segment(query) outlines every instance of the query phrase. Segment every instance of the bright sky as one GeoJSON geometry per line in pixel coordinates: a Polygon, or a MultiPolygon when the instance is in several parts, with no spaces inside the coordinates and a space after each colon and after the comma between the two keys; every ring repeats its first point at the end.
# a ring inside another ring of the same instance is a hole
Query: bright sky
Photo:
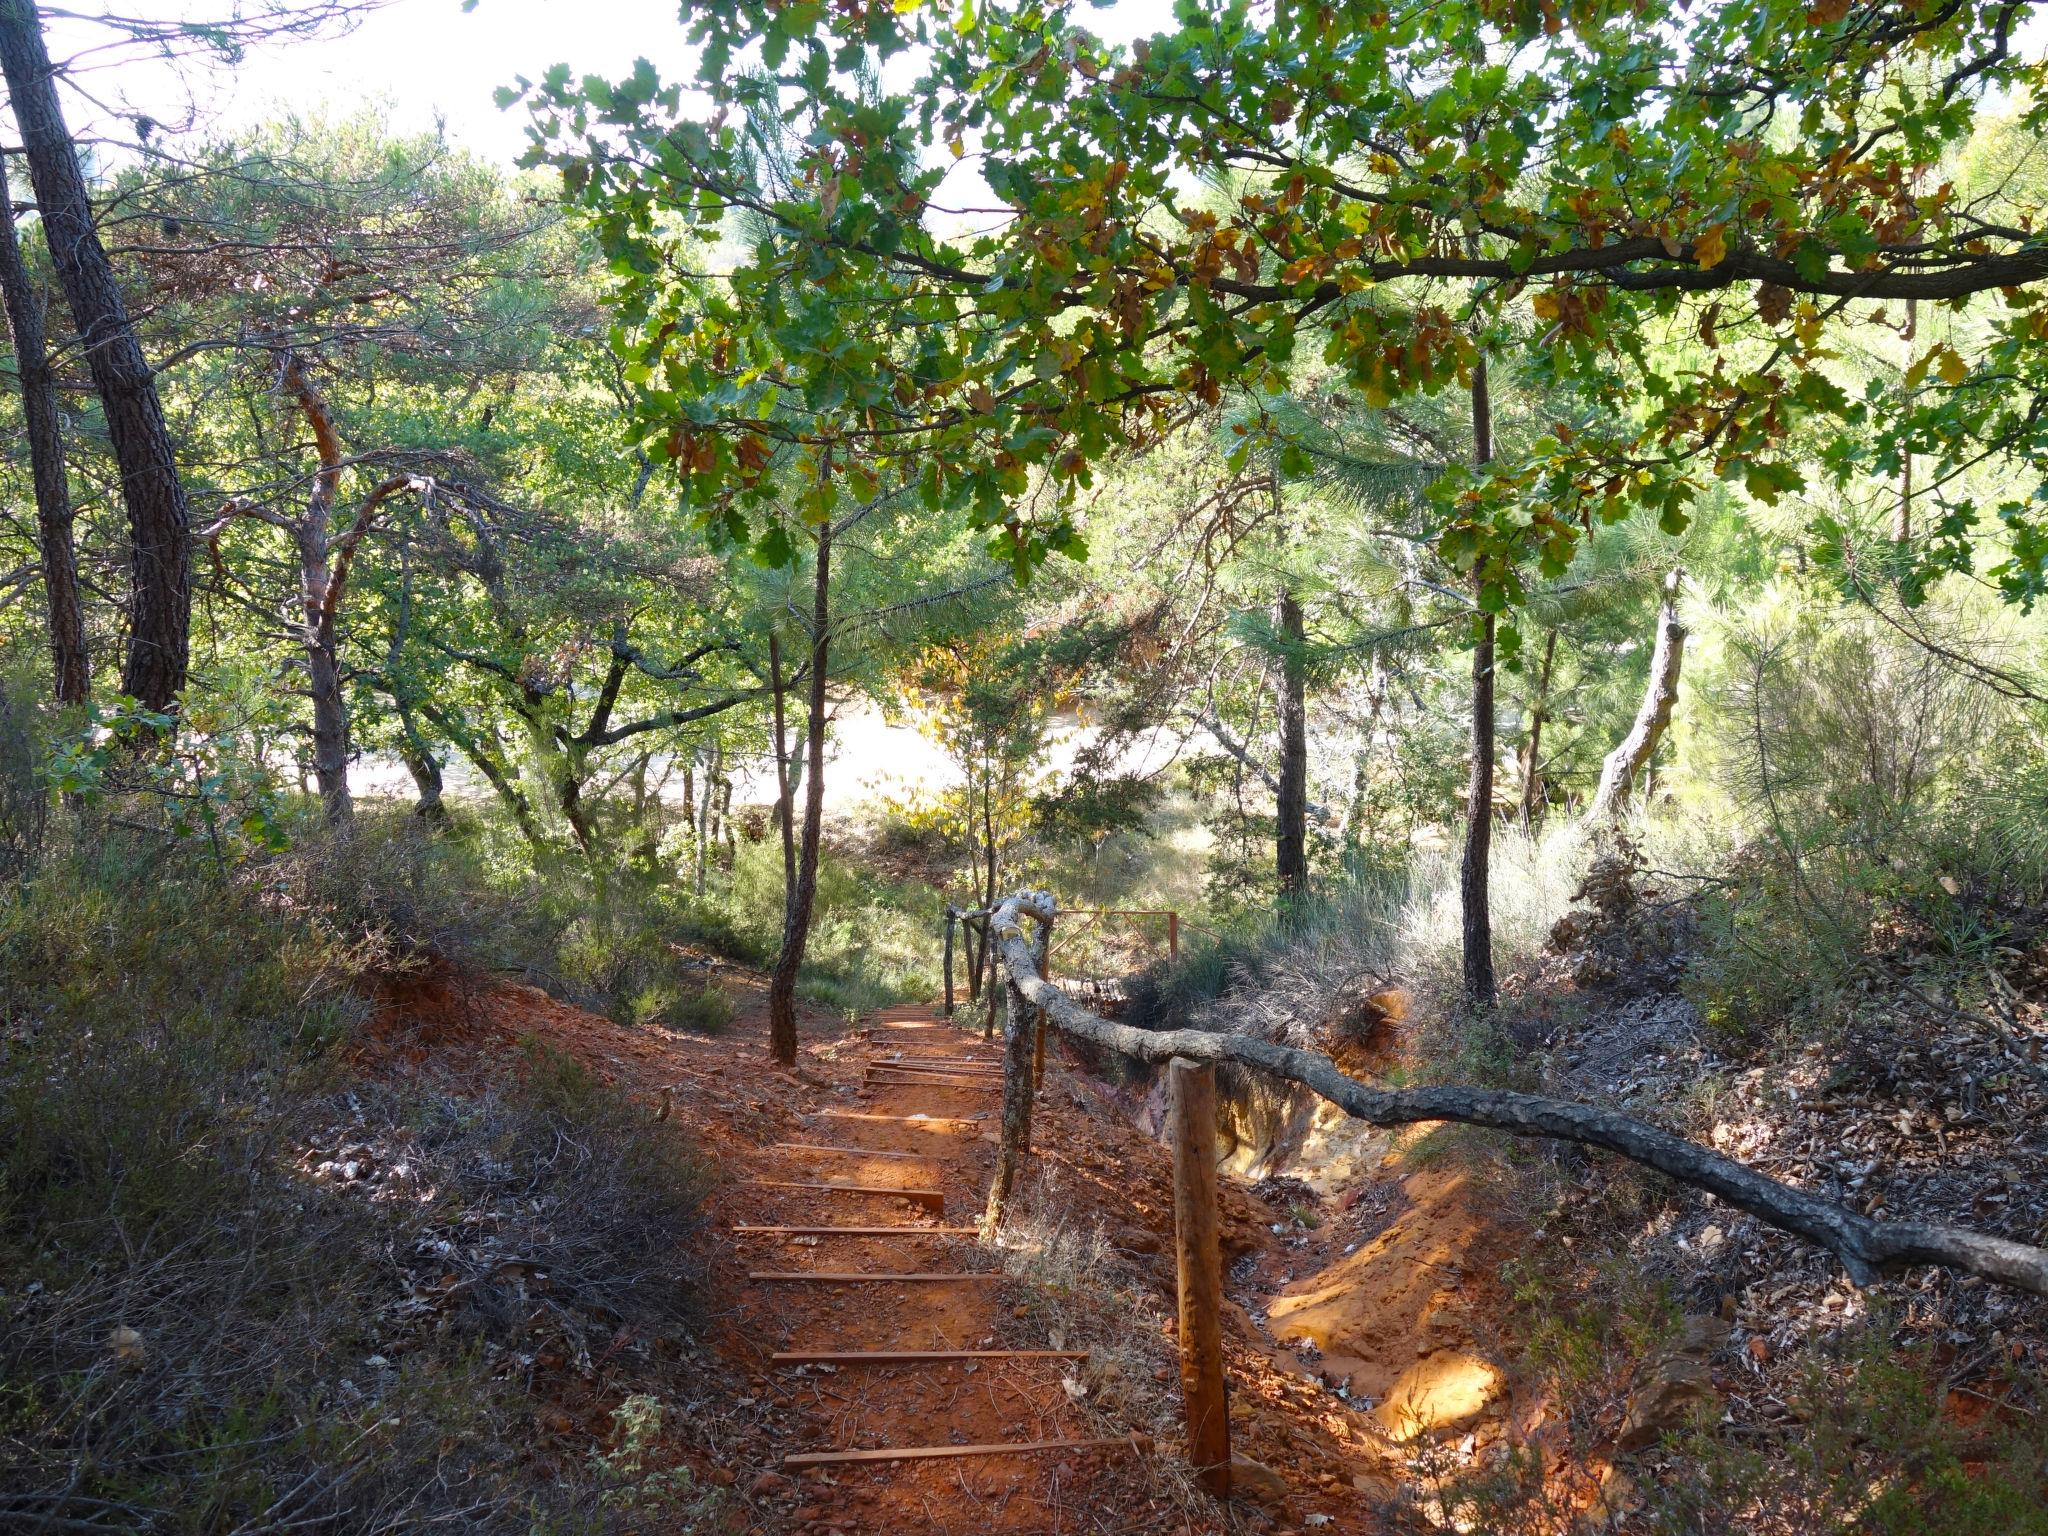
{"type": "MultiPolygon", "coordinates": [[[[134,60],[83,78],[102,107],[147,112],[161,120],[178,121],[193,98],[219,128],[232,128],[295,111],[303,115],[323,106],[333,115],[347,115],[364,103],[384,101],[398,132],[422,130],[443,118],[452,141],[508,165],[525,148],[524,109],[498,110],[492,93],[521,75],[536,79],[555,62],[567,63],[575,74],[624,75],[639,56],[650,58],[667,78],[689,78],[694,71],[675,0],[484,0],[466,15],[459,0],[396,0],[348,35],[255,51],[233,75],[208,78],[188,95],[158,63],[134,60]]],[[[1171,20],[1171,0],[1118,0],[1087,15],[1091,29],[1114,41],[1159,31],[1171,20]]],[[[122,10],[144,16],[205,18],[222,14],[228,0],[129,0],[122,10]]],[[[61,59],[84,42],[104,36],[54,21],[50,30],[52,56],[61,59]]],[[[73,100],[70,110],[84,116],[84,103],[73,100]]]]}

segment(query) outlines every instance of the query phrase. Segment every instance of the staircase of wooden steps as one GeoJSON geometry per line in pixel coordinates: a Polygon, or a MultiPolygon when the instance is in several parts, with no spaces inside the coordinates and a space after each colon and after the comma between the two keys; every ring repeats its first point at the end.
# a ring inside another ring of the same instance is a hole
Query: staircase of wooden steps
{"type": "MultiPolygon", "coordinates": [[[[932,1104],[908,1109],[892,1101],[890,1111],[829,1109],[809,1118],[831,1125],[830,1140],[784,1142],[767,1149],[781,1160],[854,1168],[867,1161],[876,1173],[898,1164],[918,1183],[908,1186],[771,1176],[746,1181],[758,1189],[873,1201],[909,1201],[942,1218],[947,1197],[940,1177],[994,1124],[993,1110],[960,1111],[966,1096],[1001,1092],[1002,1068],[997,1046],[962,1034],[924,1009],[888,1009],[869,1022],[862,1079],[864,1091],[900,1100],[907,1093],[928,1094],[932,1104]],[[918,1129],[933,1132],[931,1151],[856,1145],[869,1127],[899,1133],[918,1129]]],[[[961,1267],[959,1240],[977,1235],[972,1226],[805,1222],[796,1218],[732,1227],[734,1235],[760,1243],[807,1243],[820,1261],[815,1269],[750,1269],[750,1283],[887,1295],[933,1287],[985,1287],[1005,1281],[1002,1273],[961,1267]],[[831,1259],[838,1246],[878,1241],[899,1245],[900,1260],[888,1270],[849,1268],[831,1259]],[[925,1266],[913,1257],[930,1243],[953,1244],[944,1261],[925,1266]]],[[[785,1348],[769,1355],[773,1365],[793,1370],[972,1371],[983,1363],[1066,1368],[1088,1358],[1087,1351],[1047,1347],[996,1348],[978,1348],[842,1347],[785,1348]]],[[[1039,1457],[1062,1453],[1150,1451],[1142,1437],[1053,1437],[1022,1440],[865,1446],[793,1452],[782,1460],[787,1470],[960,1458],[1039,1457]]]]}

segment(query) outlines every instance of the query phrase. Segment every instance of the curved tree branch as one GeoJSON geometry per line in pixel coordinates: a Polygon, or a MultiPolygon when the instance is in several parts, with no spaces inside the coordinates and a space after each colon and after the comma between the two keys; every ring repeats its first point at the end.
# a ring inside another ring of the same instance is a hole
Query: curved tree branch
{"type": "Polygon", "coordinates": [[[1393,1090],[1374,1088],[1344,1075],[1326,1055],[1240,1035],[1188,1029],[1154,1032],[1106,1021],[1085,1009],[1040,975],[1023,919],[1050,923],[1056,907],[1048,892],[1018,892],[998,904],[989,924],[1012,986],[1068,1035],[1150,1063],[1181,1057],[1207,1062],[1232,1061],[1309,1088],[1353,1117],[1381,1127],[1444,1121],[1480,1126],[1519,1136],[1555,1138],[1610,1151],[1694,1187],[1832,1252],[1859,1285],[1918,1264],[1939,1265],[2048,1297],[2048,1251],[2015,1241],[1963,1229],[1915,1223],[1877,1221],[1783,1183],[1644,1121],[1601,1107],[1510,1091],[1448,1086],[1393,1090]]]}

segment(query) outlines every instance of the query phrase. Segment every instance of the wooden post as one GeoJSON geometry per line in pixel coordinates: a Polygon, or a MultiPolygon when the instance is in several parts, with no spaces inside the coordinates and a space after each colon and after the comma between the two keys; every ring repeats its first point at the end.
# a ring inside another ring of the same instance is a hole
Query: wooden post
{"type": "Polygon", "coordinates": [[[1177,911],[1168,912],[1168,937],[1169,959],[1177,958],[1179,947],[1179,919],[1177,911]]]}
{"type": "Polygon", "coordinates": [[[961,916],[962,938],[965,949],[968,989],[968,997],[971,1004],[980,998],[980,967],[976,941],[975,921],[969,913],[961,916]]]}
{"type": "Polygon", "coordinates": [[[1169,1123],[1173,1161],[1179,1313],[1178,1334],[1189,1459],[1202,1486],[1217,1499],[1228,1498],[1231,1486],[1231,1458],[1220,1318],[1222,1280],[1218,1228],[1218,1190],[1215,1148],[1216,1095],[1214,1065],[1176,1058],[1168,1066],[1169,1123]]]}
{"type": "MultiPolygon", "coordinates": [[[[1035,1009],[1034,1090],[1042,1086],[1044,1071],[1049,1020],[1045,1009],[1035,1009]]],[[[1051,919],[1045,919],[1040,922],[1034,953],[1037,974],[1041,980],[1049,980],[1049,962],[1052,934],[1051,919]]]]}
{"type": "Polygon", "coordinates": [[[951,1017],[954,1013],[954,955],[956,916],[955,909],[949,905],[946,910],[944,948],[944,1016],[951,1017]]]}
{"type": "MultiPolygon", "coordinates": [[[[1029,1154],[1033,1099],[1031,1007],[1013,980],[1005,980],[1006,1007],[1003,1094],[997,1163],[982,1224],[983,1234],[993,1234],[1001,1222],[1005,1207],[1029,1154]]],[[[991,931],[988,942],[996,942],[991,931]]]]}

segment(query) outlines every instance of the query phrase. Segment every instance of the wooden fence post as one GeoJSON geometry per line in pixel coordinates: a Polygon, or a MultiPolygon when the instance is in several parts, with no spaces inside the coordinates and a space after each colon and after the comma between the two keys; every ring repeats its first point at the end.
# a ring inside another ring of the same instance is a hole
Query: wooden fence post
{"type": "Polygon", "coordinates": [[[1218,1188],[1215,1149],[1216,1095],[1214,1065],[1176,1057],[1168,1065],[1168,1098],[1173,1162],[1180,1364],[1189,1459],[1202,1486],[1216,1498],[1228,1498],[1231,1486],[1231,1459],[1221,1331],[1222,1280],[1218,1228],[1218,1188]]]}
{"type": "Polygon", "coordinates": [[[1179,947],[1179,917],[1177,911],[1168,912],[1168,939],[1169,959],[1177,958],[1179,947]]]}
{"type": "Polygon", "coordinates": [[[946,910],[944,949],[944,1016],[952,1017],[955,1011],[954,994],[954,963],[955,929],[957,918],[956,910],[949,905],[946,910]]]}
{"type": "MultiPolygon", "coordinates": [[[[1015,981],[1005,978],[1006,1010],[1003,1091],[998,1159],[982,1224],[983,1234],[993,1234],[1001,1222],[1006,1205],[1029,1154],[1033,1099],[1032,1010],[1015,981]]],[[[991,931],[987,942],[995,942],[991,931]]]]}
{"type": "MultiPolygon", "coordinates": [[[[1048,1016],[1044,1009],[1035,1009],[1035,1036],[1033,1070],[1033,1091],[1042,1086],[1048,1034],[1050,1027],[1048,1016]]],[[[1049,917],[1040,920],[1034,951],[1037,974],[1041,980],[1049,980],[1049,961],[1052,937],[1052,922],[1049,917]]]]}

